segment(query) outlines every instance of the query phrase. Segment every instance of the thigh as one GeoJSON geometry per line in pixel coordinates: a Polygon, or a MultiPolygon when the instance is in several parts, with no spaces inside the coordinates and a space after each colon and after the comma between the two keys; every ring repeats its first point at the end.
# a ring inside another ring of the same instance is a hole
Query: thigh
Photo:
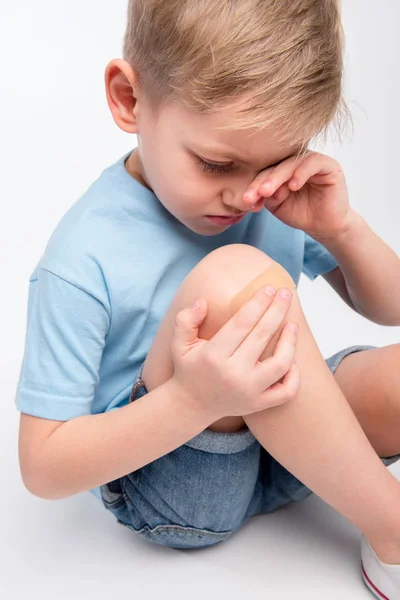
{"type": "Polygon", "coordinates": [[[398,367],[400,359],[400,343],[382,347],[365,347],[367,351],[351,354],[342,361],[335,374],[335,378],[370,442],[379,456],[385,456],[392,455],[399,450],[400,412],[399,392],[400,388],[400,371],[398,367]]]}
{"type": "Polygon", "coordinates": [[[398,418],[398,400],[400,386],[400,372],[398,368],[400,357],[400,344],[394,344],[389,346],[381,347],[365,346],[367,352],[350,354],[341,364],[335,373],[335,378],[350,405],[358,418],[374,421],[379,428],[384,422],[386,417],[389,421],[398,418]],[[393,402],[397,405],[393,412],[393,402]]]}
{"type": "MultiPolygon", "coordinates": [[[[198,548],[224,541],[240,528],[254,492],[259,470],[260,446],[249,429],[234,433],[217,433],[207,429],[172,452],[117,480],[101,487],[103,503],[114,515],[120,523],[149,541],[172,547],[183,548],[198,548]]],[[[130,400],[134,401],[149,393],[141,377],[140,369],[133,387],[130,400]]]]}

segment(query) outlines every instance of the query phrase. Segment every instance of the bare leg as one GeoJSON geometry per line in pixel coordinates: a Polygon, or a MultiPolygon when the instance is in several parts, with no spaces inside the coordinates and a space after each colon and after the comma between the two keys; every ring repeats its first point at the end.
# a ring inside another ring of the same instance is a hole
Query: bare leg
{"type": "Polygon", "coordinates": [[[379,457],[388,457],[400,454],[400,343],[391,345],[372,349],[348,355],[340,364],[334,374],[335,379],[345,396],[363,430],[379,457]]]}
{"type": "MultiPolygon", "coordinates": [[[[296,352],[296,361],[300,368],[302,376],[301,386],[295,399],[283,405],[245,416],[244,420],[257,438],[272,456],[330,505],[356,525],[366,536],[382,561],[400,563],[400,484],[380,460],[367,438],[319,350],[305,318],[296,291],[286,319],[295,321],[301,326],[296,352]]],[[[209,300],[209,313],[200,331],[200,337],[210,339],[231,316],[228,309],[231,299],[272,263],[270,258],[252,247],[243,245],[232,245],[221,248],[210,254],[188,275],[174,299],[161,325],[145,363],[143,379],[149,390],[165,382],[173,373],[173,363],[168,351],[176,313],[188,306],[201,295],[209,300]]],[[[278,331],[260,360],[271,355],[280,332],[278,331]]]]}
{"type": "MultiPolygon", "coordinates": [[[[301,370],[301,384],[296,399],[283,405],[243,417],[255,436],[274,458],[323,499],[362,530],[383,562],[400,563],[400,484],[382,463],[369,441],[340,388],[326,365],[308,325],[295,292],[293,301],[286,320],[295,320],[300,326],[300,330],[295,359],[301,370]]],[[[274,348],[268,348],[263,355],[262,360],[272,354],[274,348]]]]}

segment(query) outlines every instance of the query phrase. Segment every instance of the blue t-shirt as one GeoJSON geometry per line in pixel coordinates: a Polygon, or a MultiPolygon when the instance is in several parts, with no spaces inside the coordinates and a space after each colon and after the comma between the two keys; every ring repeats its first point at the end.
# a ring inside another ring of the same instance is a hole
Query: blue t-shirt
{"type": "MultiPolygon", "coordinates": [[[[65,421],[83,415],[101,413],[127,405],[135,377],[149,350],[158,328],[181,283],[198,262],[216,248],[230,244],[241,243],[257,247],[285,267],[297,285],[302,271],[311,279],[338,266],[336,260],[324,247],[300,230],[287,226],[266,210],[249,214],[238,224],[215,236],[203,236],[191,231],[166,210],[154,193],[130,176],[124,165],[127,156],[123,156],[117,163],[106,169],[87,191],[64,215],[55,229],[29,281],[28,309],[25,348],[15,400],[18,411],[42,418],[65,421]]],[[[90,490],[100,498],[100,490],[90,490]]]]}

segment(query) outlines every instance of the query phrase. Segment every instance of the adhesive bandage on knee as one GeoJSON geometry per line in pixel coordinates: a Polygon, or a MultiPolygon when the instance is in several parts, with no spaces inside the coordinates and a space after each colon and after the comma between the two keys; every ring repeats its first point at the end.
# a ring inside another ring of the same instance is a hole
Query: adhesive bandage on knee
{"type": "Polygon", "coordinates": [[[286,288],[291,290],[296,289],[296,285],[289,273],[278,263],[274,262],[270,267],[258,276],[245,288],[237,295],[233,299],[230,304],[231,315],[234,315],[241,307],[244,304],[262,287],[266,285],[271,285],[277,289],[286,288]]]}

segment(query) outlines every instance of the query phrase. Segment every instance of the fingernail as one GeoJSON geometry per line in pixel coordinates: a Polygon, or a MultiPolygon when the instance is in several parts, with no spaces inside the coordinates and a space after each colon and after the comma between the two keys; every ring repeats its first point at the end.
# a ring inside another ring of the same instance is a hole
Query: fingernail
{"type": "Polygon", "coordinates": [[[292,294],[290,290],[285,289],[281,289],[280,291],[279,289],[278,295],[282,298],[287,299],[291,298],[292,294]]]}
{"type": "Polygon", "coordinates": [[[265,288],[264,286],[264,293],[270,296],[274,296],[276,291],[274,287],[270,286],[266,286],[265,288]]]}
{"type": "Polygon", "coordinates": [[[192,309],[194,310],[198,310],[196,309],[200,308],[201,304],[201,300],[200,299],[198,300],[192,305],[192,309]]]}

